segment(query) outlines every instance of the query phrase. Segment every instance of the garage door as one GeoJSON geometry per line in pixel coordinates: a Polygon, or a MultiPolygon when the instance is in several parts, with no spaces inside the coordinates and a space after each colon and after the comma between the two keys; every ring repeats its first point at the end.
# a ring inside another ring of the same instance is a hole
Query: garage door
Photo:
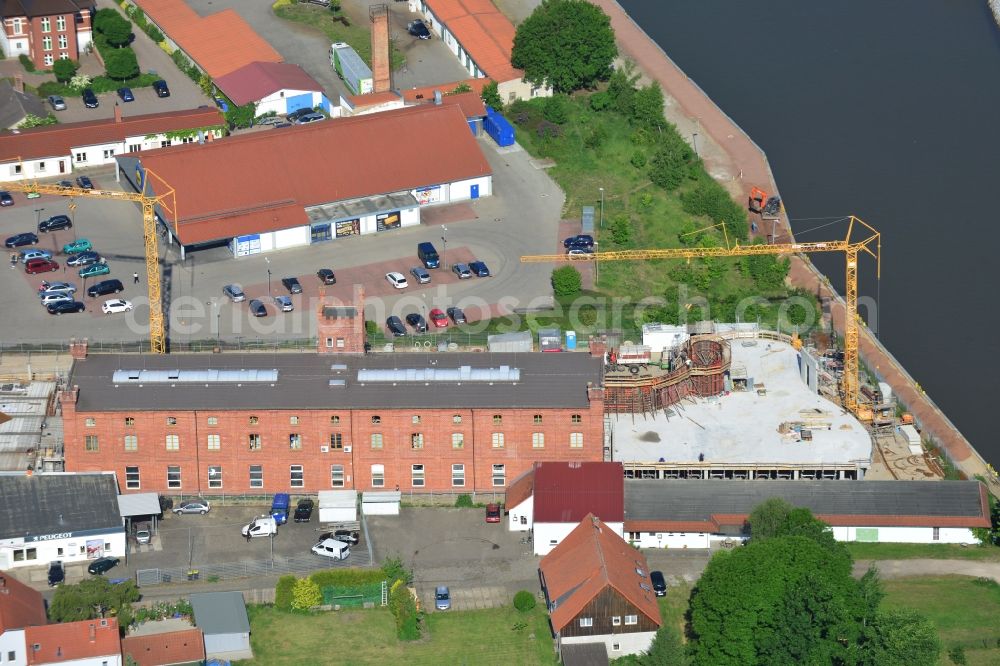
{"type": "Polygon", "coordinates": [[[307,93],[288,97],[286,99],[286,114],[304,108],[313,108],[313,97],[312,93],[307,93]]]}

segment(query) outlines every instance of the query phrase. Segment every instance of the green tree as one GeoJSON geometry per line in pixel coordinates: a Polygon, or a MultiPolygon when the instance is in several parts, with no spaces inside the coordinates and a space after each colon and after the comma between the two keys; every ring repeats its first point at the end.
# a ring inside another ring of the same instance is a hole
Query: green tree
{"type": "Polygon", "coordinates": [[[633,61],[626,61],[623,67],[618,68],[610,75],[606,92],[609,102],[609,106],[623,115],[631,117],[633,108],[633,102],[636,91],[636,85],[640,77],[635,71],[633,61]]]}
{"type": "Polygon", "coordinates": [[[678,142],[667,142],[659,148],[650,161],[649,177],[652,182],[668,191],[675,191],[691,173],[688,153],[678,142]]]}
{"type": "Polygon", "coordinates": [[[139,68],[135,52],[131,49],[116,49],[108,52],[105,56],[105,65],[107,76],[112,79],[125,81],[139,75],[139,68]]]}
{"type": "Polygon", "coordinates": [[[771,538],[778,536],[784,524],[794,507],[785,500],[778,497],[772,497],[757,505],[751,512],[748,519],[751,531],[751,538],[756,541],[771,538]]]}
{"type": "Polygon", "coordinates": [[[23,121],[17,125],[17,129],[25,129],[42,126],[53,125],[58,123],[57,119],[51,113],[44,117],[40,117],[29,113],[25,117],[23,121]]]}
{"type": "Polygon", "coordinates": [[[528,18],[518,26],[514,40],[511,60],[513,65],[524,70],[526,80],[536,85],[549,85],[558,93],[593,87],[596,82],[609,76],[612,62],[617,55],[614,33],[609,18],[599,7],[583,0],[544,0],[528,18]]]}
{"type": "Polygon", "coordinates": [[[620,213],[615,215],[611,221],[611,235],[613,242],[619,245],[627,244],[632,239],[632,224],[627,213],[620,213]]]}
{"type": "Polygon", "coordinates": [[[292,608],[298,610],[307,610],[322,603],[323,599],[319,586],[315,582],[308,578],[304,578],[296,580],[293,590],[292,608]]]}
{"type": "Polygon", "coordinates": [[[543,117],[550,122],[560,125],[565,124],[569,119],[570,108],[571,104],[569,99],[566,95],[556,94],[545,100],[543,111],[543,117]]]}
{"type": "Polygon", "coordinates": [[[468,83],[462,82],[453,89],[445,94],[450,95],[461,94],[463,93],[472,92],[472,88],[468,83]]]}
{"type": "Polygon", "coordinates": [[[657,82],[636,90],[633,96],[629,115],[632,122],[635,126],[651,129],[658,129],[666,126],[667,122],[664,116],[664,98],[662,90],[657,82]]]}
{"type": "Polygon", "coordinates": [[[102,575],[86,579],[75,585],[62,585],[57,588],[48,609],[49,621],[56,623],[93,619],[104,616],[118,616],[120,626],[124,627],[131,623],[133,617],[132,604],[140,598],[139,592],[133,581],[112,584],[102,575]]]}
{"type": "Polygon", "coordinates": [[[535,596],[530,591],[524,590],[520,590],[515,595],[513,599],[513,605],[518,611],[525,612],[533,609],[536,604],[535,596]]]}
{"type": "Polygon", "coordinates": [[[579,271],[574,266],[563,266],[552,271],[551,281],[555,295],[560,297],[571,296],[578,294],[582,287],[582,279],[579,271]]]}
{"type": "Polygon", "coordinates": [[[275,607],[286,611],[291,610],[294,597],[294,589],[298,579],[293,575],[284,575],[278,579],[275,590],[275,607]]]}
{"type": "Polygon", "coordinates": [[[95,14],[94,27],[98,32],[102,34],[107,41],[111,46],[120,47],[128,43],[132,33],[132,24],[120,14],[116,11],[112,9],[100,10],[95,14]]]}
{"type": "Polygon", "coordinates": [[[937,664],[942,647],[934,625],[925,617],[912,609],[890,609],[876,614],[871,632],[871,640],[861,648],[858,663],[867,666],[930,666],[937,664]]]}
{"type": "Polygon", "coordinates": [[[696,187],[691,191],[684,193],[681,198],[683,210],[693,215],[704,215],[710,218],[713,222],[725,224],[730,240],[743,240],[748,236],[749,226],[747,222],[747,213],[744,208],[737,204],[723,187],[713,180],[706,178],[699,181],[696,187]]]}
{"type": "Polygon", "coordinates": [[[79,66],[75,61],[68,59],[61,59],[54,62],[52,69],[57,81],[62,83],[66,83],[70,81],[76,73],[79,66]]]}
{"type": "Polygon", "coordinates": [[[497,111],[501,111],[503,107],[503,102],[498,89],[498,83],[491,79],[482,89],[480,96],[485,105],[488,106],[497,111]]]}
{"type": "Polygon", "coordinates": [[[243,128],[250,127],[256,115],[256,102],[250,102],[241,106],[235,106],[232,102],[227,100],[228,110],[223,114],[230,128],[243,128]]]}

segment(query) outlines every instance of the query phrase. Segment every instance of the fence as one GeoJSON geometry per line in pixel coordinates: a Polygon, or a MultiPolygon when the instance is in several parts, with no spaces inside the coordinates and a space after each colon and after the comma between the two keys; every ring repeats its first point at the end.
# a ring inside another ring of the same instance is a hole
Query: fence
{"type": "Polygon", "coordinates": [[[401,504],[411,506],[454,506],[458,498],[464,495],[469,496],[474,504],[503,503],[505,498],[505,493],[502,488],[495,491],[473,492],[423,492],[401,491],[401,504]]]}
{"type": "Polygon", "coordinates": [[[276,558],[272,560],[258,560],[202,565],[195,565],[189,568],[167,568],[139,569],[136,573],[136,582],[139,587],[185,581],[216,581],[286,574],[301,574],[323,569],[346,567],[367,567],[373,565],[367,549],[352,549],[350,556],[345,560],[335,560],[319,556],[310,556],[287,558],[276,558]]]}
{"type": "Polygon", "coordinates": [[[383,591],[386,582],[381,582],[355,586],[331,586],[322,588],[323,604],[331,606],[338,606],[342,608],[362,608],[368,605],[382,605],[383,591]]]}

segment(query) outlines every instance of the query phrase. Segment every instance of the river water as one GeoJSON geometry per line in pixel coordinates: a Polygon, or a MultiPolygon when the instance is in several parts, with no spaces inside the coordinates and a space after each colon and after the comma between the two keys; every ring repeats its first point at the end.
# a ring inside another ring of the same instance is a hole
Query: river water
{"type": "MultiPolygon", "coordinates": [[[[881,340],[989,462],[1000,468],[1000,442],[993,432],[1000,364],[1000,302],[996,272],[1000,259],[1000,34],[985,0],[839,0],[835,2],[804,2],[800,0],[618,0],[631,16],[767,153],[798,240],[830,240],[842,237],[842,226],[807,232],[833,218],[853,214],[877,227],[883,234],[882,279],[877,283],[871,270],[862,275],[861,293],[877,300],[877,319],[870,319],[881,340]]],[[[814,255],[813,260],[843,293],[843,257],[814,255]]]]}

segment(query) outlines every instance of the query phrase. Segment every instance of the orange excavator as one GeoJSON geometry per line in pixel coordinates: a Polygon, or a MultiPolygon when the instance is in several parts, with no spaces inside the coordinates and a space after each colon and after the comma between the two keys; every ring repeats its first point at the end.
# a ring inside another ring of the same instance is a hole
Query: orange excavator
{"type": "Polygon", "coordinates": [[[781,199],[777,196],[770,196],[763,190],[755,186],[752,188],[749,196],[748,205],[750,212],[761,215],[761,219],[767,220],[778,219],[781,211],[781,199]]]}

